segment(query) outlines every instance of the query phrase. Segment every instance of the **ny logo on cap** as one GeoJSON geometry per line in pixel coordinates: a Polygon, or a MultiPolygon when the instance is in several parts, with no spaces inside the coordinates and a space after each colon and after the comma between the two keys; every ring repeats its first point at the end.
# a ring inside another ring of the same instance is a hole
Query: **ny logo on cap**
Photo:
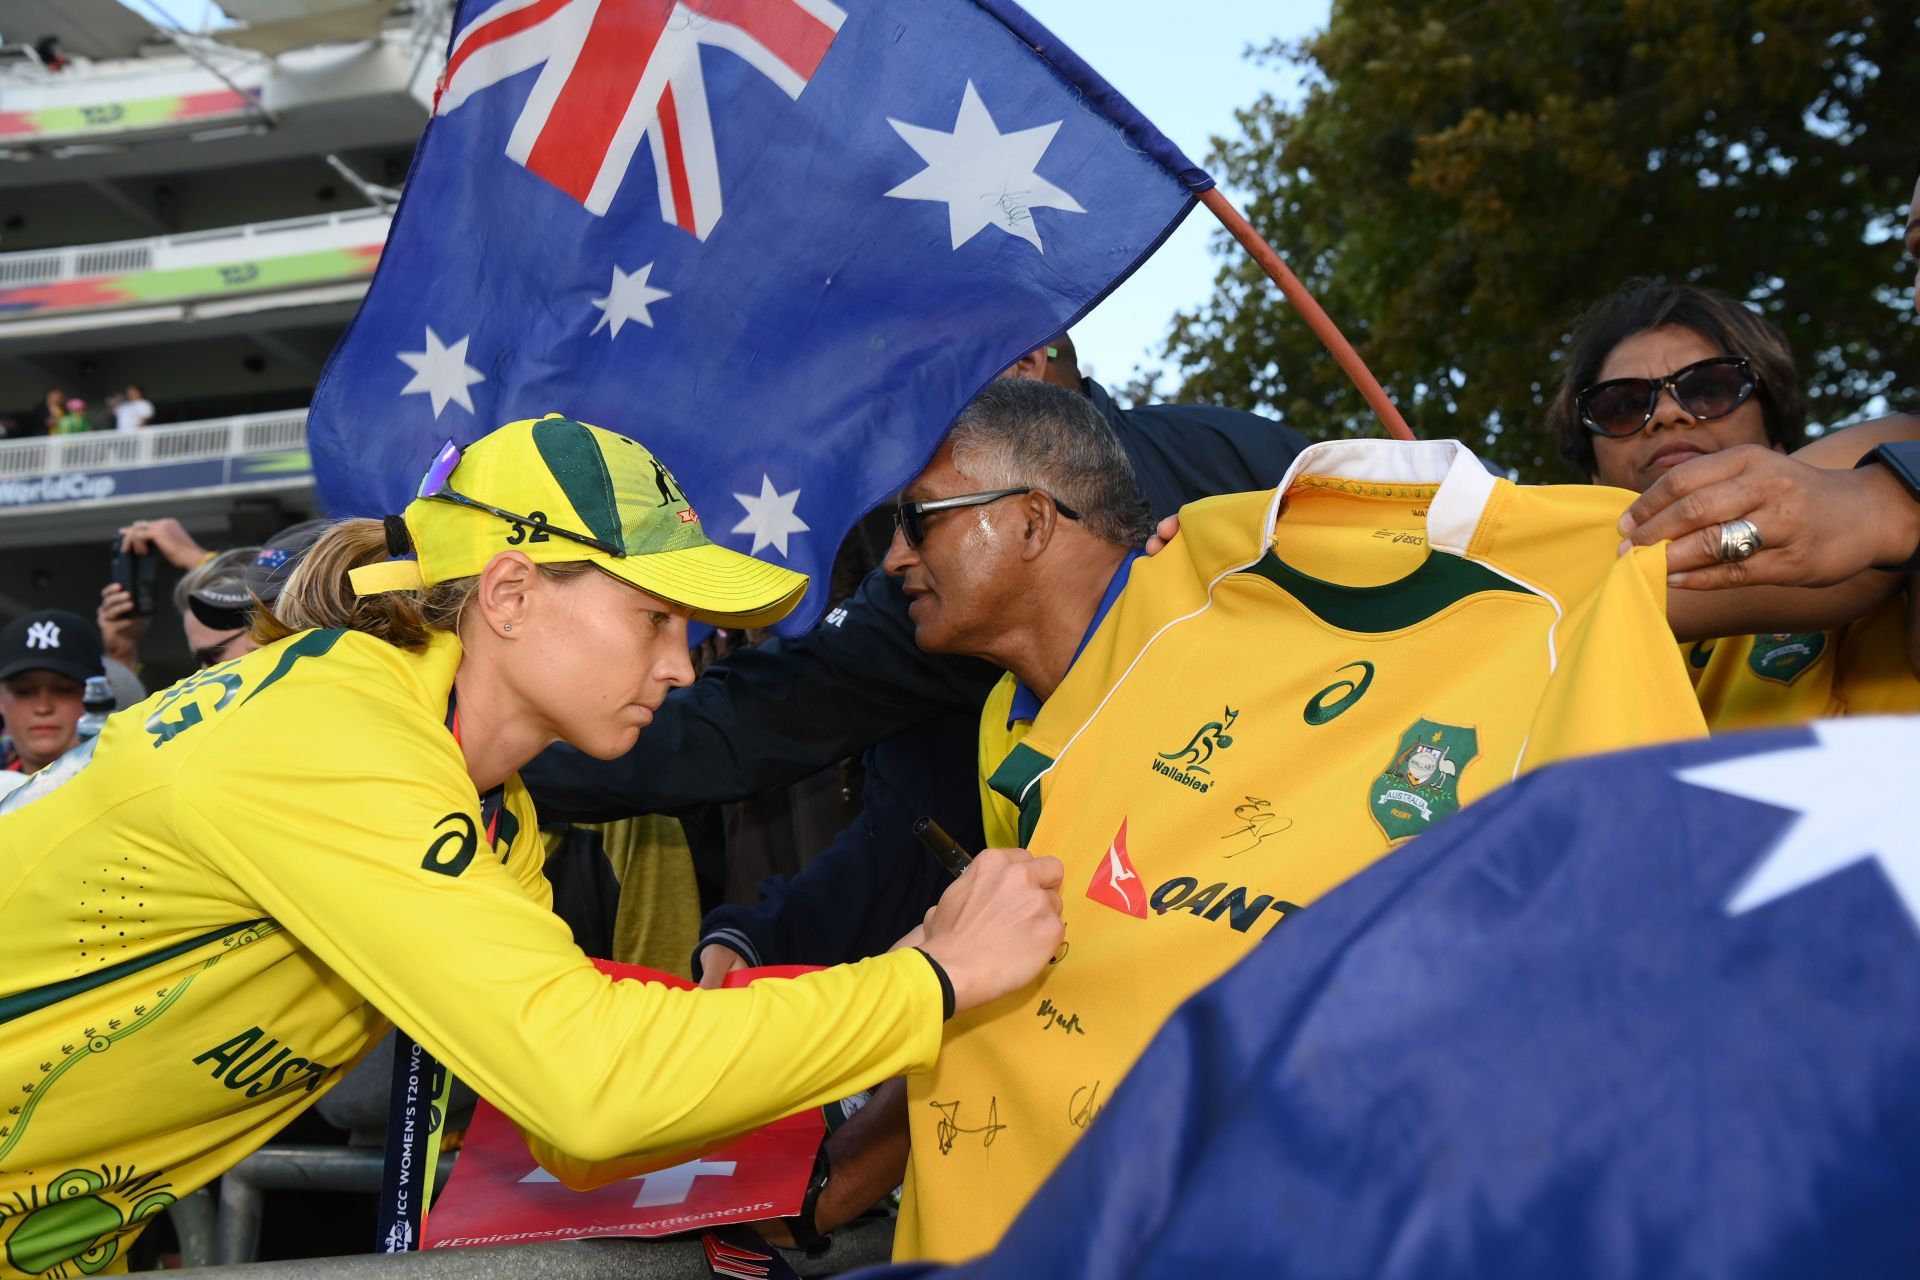
{"type": "Polygon", "coordinates": [[[29,624],[25,643],[27,648],[46,649],[58,649],[60,644],[58,624],[51,620],[29,624]]]}

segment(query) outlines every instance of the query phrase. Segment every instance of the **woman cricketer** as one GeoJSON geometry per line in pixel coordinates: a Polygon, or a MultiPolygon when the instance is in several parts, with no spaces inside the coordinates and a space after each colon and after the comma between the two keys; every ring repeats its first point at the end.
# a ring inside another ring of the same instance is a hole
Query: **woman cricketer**
{"type": "Polygon", "coordinates": [[[920,946],[803,977],[736,990],[682,991],[603,977],[550,910],[534,810],[514,771],[556,740],[606,759],[628,751],[670,688],[691,681],[685,625],[766,626],[795,606],[806,578],[715,545],[638,442],[558,416],[505,425],[466,449],[443,449],[402,518],[343,521],[316,543],[261,626],[264,648],[200,672],[111,719],[89,754],[72,754],[10,798],[0,821],[0,1274],[92,1274],[110,1266],[147,1219],[232,1166],[315,1101],[394,1023],[521,1126],[541,1163],[572,1187],[597,1186],[935,1061],[945,1017],[1025,985],[1061,943],[1058,862],[1013,851],[984,853],[929,914],[920,946]]]}

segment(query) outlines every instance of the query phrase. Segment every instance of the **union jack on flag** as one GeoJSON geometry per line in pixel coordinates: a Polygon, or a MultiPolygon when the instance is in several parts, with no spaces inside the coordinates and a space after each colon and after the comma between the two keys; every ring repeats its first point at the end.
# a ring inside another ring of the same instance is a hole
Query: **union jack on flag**
{"type": "Polygon", "coordinates": [[[541,69],[504,148],[507,155],[573,197],[595,215],[605,215],[644,136],[650,145],[663,218],[705,240],[723,210],[712,118],[701,63],[703,46],[730,50],[793,98],[798,98],[825,56],[847,15],[828,0],[706,0],[697,10],[678,0],[500,0],[456,34],[449,57],[435,114],[452,113],[478,92],[538,65],[541,69]]]}
{"type": "MultiPolygon", "coordinates": [[[[639,438],[669,463],[713,538],[823,579],[846,528],[912,477],[970,396],[1018,357],[1066,329],[1153,250],[1212,182],[1060,42],[1007,0],[462,0],[437,100],[368,298],[322,374],[308,430],[322,499],[334,514],[399,512],[445,437],[468,442],[502,423],[556,411],[639,438]]],[[[810,625],[824,600],[817,588],[786,628],[810,625]]]]}

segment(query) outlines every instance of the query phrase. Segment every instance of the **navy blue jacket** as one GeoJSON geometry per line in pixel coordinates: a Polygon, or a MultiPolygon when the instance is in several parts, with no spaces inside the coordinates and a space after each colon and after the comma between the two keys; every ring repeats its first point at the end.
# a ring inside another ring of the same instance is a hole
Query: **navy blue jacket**
{"type": "MultiPolygon", "coordinates": [[[[798,876],[768,881],[759,904],[718,908],[703,924],[703,941],[728,932],[752,947],[757,964],[840,963],[878,952],[916,925],[950,880],[907,829],[912,817],[932,814],[969,848],[982,841],[975,776],[976,716],[999,671],[981,660],[920,651],[898,581],[878,569],[813,632],[730,653],[687,689],[673,691],[631,753],[616,761],[596,761],[568,746],[555,746],[521,771],[544,820],[604,821],[646,812],[674,813],[783,786],[871,747],[863,817],[798,876]]],[[[1086,380],[1082,388],[1114,429],[1156,520],[1201,497],[1274,487],[1307,442],[1271,419],[1240,411],[1193,405],[1156,405],[1121,411],[1100,385],[1086,380]]]]}

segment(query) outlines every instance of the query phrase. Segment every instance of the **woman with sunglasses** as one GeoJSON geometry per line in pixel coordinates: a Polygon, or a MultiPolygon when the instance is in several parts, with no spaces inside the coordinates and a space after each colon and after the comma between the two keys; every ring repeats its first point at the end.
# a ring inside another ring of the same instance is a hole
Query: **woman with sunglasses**
{"type": "Polygon", "coordinates": [[[1680,635],[1710,724],[1720,730],[1792,722],[1828,714],[1920,710],[1920,686],[1906,664],[1903,602],[1891,599],[1900,578],[1868,566],[1905,559],[1920,539],[1919,506],[1891,476],[1853,468],[1871,449],[1918,435],[1914,419],[1901,418],[1853,427],[1801,448],[1806,411],[1786,339],[1778,328],[1728,296],[1697,288],[1634,280],[1590,310],[1578,324],[1563,378],[1549,410],[1565,456],[1593,480],[1644,495],[1629,513],[1637,543],[1674,538],[1669,612],[1680,635]],[[1703,590],[1770,580],[1832,589],[1827,591],[1703,590]],[[1803,553],[1808,542],[1819,542],[1830,566],[1811,568],[1803,553]],[[1717,642],[1716,638],[1762,627],[1764,633],[1717,642]]]}
{"type": "Polygon", "coordinates": [[[464,451],[448,444],[402,517],[342,522],[314,544],[259,627],[262,649],[206,669],[119,716],[49,784],[29,783],[0,807],[0,1179],[0,1275],[104,1268],[150,1216],[227,1169],[329,1089],[392,1022],[521,1125],[540,1160],[570,1186],[596,1185],[661,1166],[781,1116],[932,1064],[947,1016],[1025,985],[1059,946],[1059,863],[1013,851],[984,852],[927,916],[920,944],[852,965],[736,990],[684,992],[604,978],[549,909],[535,813],[515,769],[561,739],[601,759],[627,752],[669,689],[691,680],[685,625],[766,626],[794,607],[805,577],[709,543],[694,512],[639,443],[555,415],[500,428],[464,451]]]}

